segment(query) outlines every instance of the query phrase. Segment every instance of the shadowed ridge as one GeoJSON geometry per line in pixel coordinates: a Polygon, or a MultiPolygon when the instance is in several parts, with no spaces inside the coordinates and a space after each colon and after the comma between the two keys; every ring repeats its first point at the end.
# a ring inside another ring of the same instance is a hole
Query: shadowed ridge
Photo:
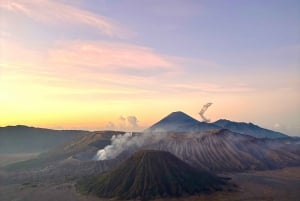
{"type": "Polygon", "coordinates": [[[22,125],[18,125],[16,126],[12,126],[0,127],[0,153],[27,153],[42,152],[50,150],[71,140],[80,135],[90,133],[89,131],[77,130],[57,130],[42,128],[31,127],[22,125]]]}
{"type": "Polygon", "coordinates": [[[110,172],[91,178],[80,181],[77,186],[80,191],[84,193],[92,193],[97,195],[100,197],[116,197],[122,199],[133,199],[137,198],[143,200],[153,199],[157,197],[176,197],[221,190],[221,186],[225,185],[224,180],[205,171],[200,171],[190,166],[173,155],[171,153],[163,151],[143,150],[137,152],[110,172]]]}
{"type": "Polygon", "coordinates": [[[242,134],[252,136],[258,138],[283,138],[288,137],[288,136],[282,133],[274,131],[268,129],[262,128],[252,123],[238,122],[236,122],[224,119],[221,119],[211,124],[213,124],[223,128],[242,134]]]}

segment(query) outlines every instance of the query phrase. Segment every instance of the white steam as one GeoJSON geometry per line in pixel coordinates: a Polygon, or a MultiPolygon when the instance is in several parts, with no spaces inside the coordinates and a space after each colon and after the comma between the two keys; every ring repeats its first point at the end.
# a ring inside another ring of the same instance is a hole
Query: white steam
{"type": "Polygon", "coordinates": [[[206,123],[210,122],[210,119],[207,119],[204,115],[204,114],[208,108],[209,107],[214,103],[208,103],[204,105],[199,113],[199,114],[203,120],[203,122],[208,122],[206,123]]]}
{"type": "Polygon", "coordinates": [[[116,128],[115,124],[112,122],[108,122],[106,126],[106,129],[111,130],[115,130],[116,128]]]}
{"type": "Polygon", "coordinates": [[[166,137],[166,133],[146,133],[133,135],[132,133],[128,132],[128,133],[117,135],[113,135],[111,139],[111,144],[106,146],[105,148],[98,150],[98,151],[94,158],[96,160],[106,160],[115,158],[124,151],[128,150],[137,149],[148,144],[154,143],[166,137]]]}
{"type": "Polygon", "coordinates": [[[130,124],[132,128],[137,128],[138,126],[138,121],[136,117],[137,116],[128,116],[127,119],[128,123],[130,124]]]}
{"type": "Polygon", "coordinates": [[[121,125],[119,125],[121,130],[124,129],[125,129],[126,125],[126,118],[121,115],[119,118],[120,124],[121,125]]]}
{"type": "Polygon", "coordinates": [[[120,129],[118,130],[136,131],[140,129],[140,127],[138,123],[139,122],[137,117],[133,115],[129,116],[125,117],[127,116],[120,115],[118,119],[118,122],[115,123],[111,121],[106,125],[106,129],[113,130],[115,130],[120,129]]]}

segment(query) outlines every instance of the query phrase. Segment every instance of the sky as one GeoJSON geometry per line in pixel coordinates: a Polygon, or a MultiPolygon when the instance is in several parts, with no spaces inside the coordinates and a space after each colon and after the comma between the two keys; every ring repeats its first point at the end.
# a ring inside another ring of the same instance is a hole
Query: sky
{"type": "Polygon", "coordinates": [[[263,127],[293,135],[300,135],[300,0],[234,0],[228,1],[220,0],[80,0],[0,0],[0,126],[13,125],[25,125],[61,129],[80,129],[97,130],[106,129],[143,130],[173,111],[182,111],[201,121],[198,114],[204,104],[209,102],[213,103],[204,115],[211,120],[228,119],[235,121],[252,122],[263,127]]]}

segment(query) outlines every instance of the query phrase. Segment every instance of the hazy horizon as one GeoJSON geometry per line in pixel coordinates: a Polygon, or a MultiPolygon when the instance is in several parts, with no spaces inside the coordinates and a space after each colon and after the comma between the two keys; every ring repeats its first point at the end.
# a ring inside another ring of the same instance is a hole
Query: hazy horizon
{"type": "Polygon", "coordinates": [[[295,0],[281,1],[202,1],[191,0],[185,1],[176,0],[156,1],[111,1],[27,0],[0,1],[0,126],[15,125],[25,125],[48,128],[98,130],[106,129],[111,127],[144,129],[156,122],[169,113],[180,110],[201,121],[198,114],[204,104],[210,102],[214,104],[204,113],[212,122],[222,118],[240,122],[251,122],[262,127],[292,135],[300,136],[300,2],[295,0]]]}
{"type": "MultiPolygon", "coordinates": [[[[138,125],[135,127],[134,127],[130,125],[116,125],[110,126],[112,125],[107,125],[104,127],[95,128],[91,129],[91,128],[80,127],[80,125],[79,125],[75,127],[65,127],[61,126],[57,127],[40,127],[38,126],[21,124],[11,125],[0,126],[1,127],[10,127],[21,126],[37,128],[41,128],[57,130],[80,130],[93,132],[96,131],[112,131],[131,132],[142,132],[144,131],[156,123],[162,119],[160,119],[158,120],[147,127],[142,127],[138,125]]],[[[221,120],[227,120],[239,123],[251,123],[260,127],[274,131],[279,132],[281,132],[281,131],[274,129],[263,127],[262,126],[257,124],[254,122],[240,122],[227,119],[219,119],[215,121],[206,122],[207,123],[209,123],[214,124],[216,121],[221,120]]],[[[282,132],[283,133],[286,134],[288,134],[290,136],[300,136],[296,134],[290,134],[282,132]]],[[[201,119],[194,118],[197,120],[201,122],[205,122],[203,119],[199,118],[201,119]]],[[[175,111],[178,112],[183,112],[181,111],[175,111]]],[[[128,123],[126,124],[131,124],[129,123],[128,123]]]]}

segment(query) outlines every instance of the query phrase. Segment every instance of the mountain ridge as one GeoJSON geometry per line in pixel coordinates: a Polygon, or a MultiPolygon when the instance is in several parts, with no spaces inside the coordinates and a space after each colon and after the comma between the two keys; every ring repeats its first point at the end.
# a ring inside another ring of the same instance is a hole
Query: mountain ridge
{"type": "Polygon", "coordinates": [[[241,122],[237,122],[225,119],[220,119],[212,123],[222,128],[224,128],[241,134],[248,135],[259,138],[282,138],[289,137],[289,136],[280,132],[274,131],[269,129],[263,128],[250,122],[249,123],[241,122]]]}
{"type": "Polygon", "coordinates": [[[43,128],[39,128],[21,125],[17,125],[15,126],[10,126],[0,127],[0,153],[17,153],[21,152],[24,153],[43,152],[51,149],[64,143],[65,143],[79,135],[89,133],[88,131],[78,130],[58,130],[43,128]]]}
{"type": "Polygon", "coordinates": [[[147,145],[140,149],[148,149],[168,151],[189,164],[193,166],[202,168],[218,172],[226,172],[250,170],[259,170],[276,169],[291,166],[296,166],[300,165],[300,153],[299,144],[291,138],[286,138],[287,142],[273,139],[263,139],[237,133],[231,131],[226,129],[219,129],[221,130],[208,131],[200,135],[196,133],[188,135],[188,138],[184,135],[172,135],[155,143],[147,145]]]}
{"type": "Polygon", "coordinates": [[[175,133],[186,132],[195,132],[211,130],[220,128],[220,127],[213,124],[210,124],[205,122],[201,122],[181,111],[177,111],[171,113],[163,118],[162,119],[145,130],[147,132],[171,132],[175,133]]]}

